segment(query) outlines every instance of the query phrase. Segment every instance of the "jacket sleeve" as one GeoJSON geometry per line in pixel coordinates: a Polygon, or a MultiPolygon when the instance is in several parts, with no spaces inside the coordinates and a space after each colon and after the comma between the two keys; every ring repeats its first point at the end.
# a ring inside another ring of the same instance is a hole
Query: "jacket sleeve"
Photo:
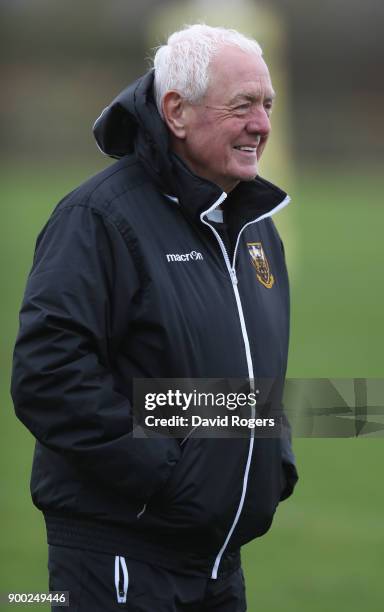
{"type": "Polygon", "coordinates": [[[280,499],[282,501],[288,498],[292,494],[298,479],[298,475],[296,467],[296,463],[294,454],[292,450],[291,437],[291,430],[289,422],[284,412],[283,411],[282,434],[281,438],[282,458],[282,463],[284,484],[280,499]]]}
{"type": "Polygon", "coordinates": [[[28,280],[20,316],[20,328],[15,348],[11,391],[17,416],[41,443],[56,452],[64,454],[82,471],[140,499],[146,499],[163,485],[181,454],[176,440],[136,437],[133,433],[131,405],[126,395],[117,389],[113,369],[113,353],[129,330],[130,305],[141,289],[136,265],[128,248],[126,238],[117,227],[98,212],[86,206],[72,206],[55,212],[38,239],[32,270],[28,280]]]}

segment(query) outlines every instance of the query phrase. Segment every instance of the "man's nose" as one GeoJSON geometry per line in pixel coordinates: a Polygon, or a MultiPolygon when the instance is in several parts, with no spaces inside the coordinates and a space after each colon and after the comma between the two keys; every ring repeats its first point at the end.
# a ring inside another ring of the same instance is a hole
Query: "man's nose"
{"type": "Polygon", "coordinates": [[[247,123],[246,128],[249,133],[259,133],[263,136],[267,136],[271,129],[271,125],[269,116],[264,106],[254,110],[247,123]]]}

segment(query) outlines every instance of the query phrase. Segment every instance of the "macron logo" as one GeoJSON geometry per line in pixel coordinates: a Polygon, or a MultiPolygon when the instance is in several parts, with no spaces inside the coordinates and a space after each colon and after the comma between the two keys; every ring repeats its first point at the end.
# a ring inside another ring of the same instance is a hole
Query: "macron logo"
{"type": "Polygon", "coordinates": [[[186,262],[193,261],[202,260],[204,259],[202,254],[201,253],[196,251],[192,251],[192,252],[184,254],[167,254],[166,256],[167,262],[186,262]]]}

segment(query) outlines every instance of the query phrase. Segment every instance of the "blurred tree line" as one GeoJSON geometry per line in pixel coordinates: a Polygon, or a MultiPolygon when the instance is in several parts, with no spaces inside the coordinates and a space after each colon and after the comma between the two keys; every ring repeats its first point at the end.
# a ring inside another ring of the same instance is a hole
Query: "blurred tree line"
{"type": "MultiPolygon", "coordinates": [[[[56,159],[97,155],[91,132],[92,122],[115,95],[127,84],[148,68],[151,49],[163,40],[150,40],[148,23],[165,4],[180,7],[180,0],[67,0],[0,0],[2,53],[0,59],[3,85],[0,107],[2,126],[2,156],[12,160],[17,158],[28,160],[34,157],[56,159]]],[[[384,147],[379,128],[384,98],[384,83],[381,74],[384,44],[380,29],[384,16],[384,3],[380,0],[323,0],[319,2],[299,0],[264,0],[270,9],[278,13],[285,29],[286,65],[290,98],[290,128],[296,161],[373,163],[383,157],[384,147]]],[[[262,45],[268,60],[268,41],[260,40],[262,45]]],[[[252,0],[256,7],[262,4],[261,0],[252,0]]]]}

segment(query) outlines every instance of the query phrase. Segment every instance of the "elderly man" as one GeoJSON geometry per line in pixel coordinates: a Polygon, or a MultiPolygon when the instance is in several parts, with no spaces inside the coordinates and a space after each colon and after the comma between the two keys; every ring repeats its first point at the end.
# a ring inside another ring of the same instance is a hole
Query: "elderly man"
{"type": "Polygon", "coordinates": [[[284,378],[288,343],[288,284],[282,245],[270,216],[290,201],[283,191],[258,176],[258,163],[269,136],[274,90],[259,45],[235,31],[195,24],[173,34],[155,55],[154,69],[123,91],[97,119],[94,129],[99,148],[118,161],[63,198],[40,235],[21,313],[21,324],[16,346],[12,389],[16,413],[37,439],[31,482],[33,501],[44,514],[48,534],[50,589],[70,591],[70,609],[87,612],[108,611],[117,607],[148,612],[215,610],[233,612],[246,610],[244,582],[240,562],[240,546],[267,532],[279,501],[291,495],[297,475],[288,437],[257,438],[251,429],[247,437],[213,438],[136,437],[132,408],[133,379],[145,378],[247,378],[284,378]]]}

